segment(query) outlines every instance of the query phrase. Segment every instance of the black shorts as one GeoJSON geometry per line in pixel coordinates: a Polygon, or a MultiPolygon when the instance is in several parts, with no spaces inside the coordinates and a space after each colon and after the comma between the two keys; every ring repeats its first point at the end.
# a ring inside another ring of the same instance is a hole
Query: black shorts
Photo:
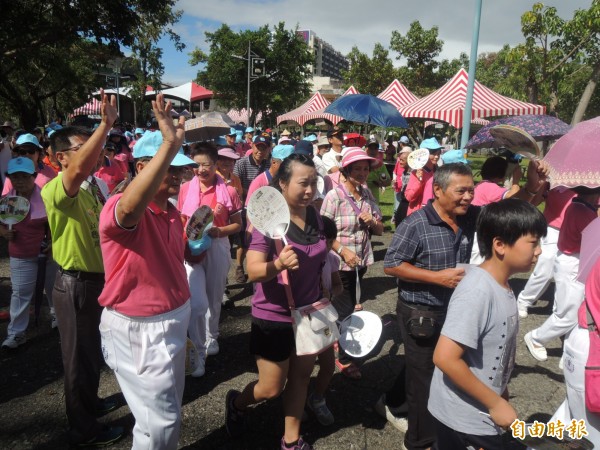
{"type": "Polygon", "coordinates": [[[279,322],[261,319],[253,317],[252,319],[250,341],[250,353],[273,362],[282,362],[290,358],[290,356],[295,350],[295,341],[293,329],[291,322],[279,322]]]}

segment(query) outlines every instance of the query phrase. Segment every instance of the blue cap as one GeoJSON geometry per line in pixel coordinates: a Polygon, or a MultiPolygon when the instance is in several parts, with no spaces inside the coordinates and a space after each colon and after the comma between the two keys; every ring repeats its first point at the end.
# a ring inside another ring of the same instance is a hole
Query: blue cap
{"type": "Polygon", "coordinates": [[[248,127],[245,129],[245,133],[250,133],[254,132],[254,128],[252,127],[248,127]]]}
{"type": "Polygon", "coordinates": [[[464,156],[465,150],[461,149],[453,149],[455,150],[450,150],[444,153],[441,157],[444,164],[457,163],[469,164],[469,162],[464,156]]]}
{"type": "Polygon", "coordinates": [[[271,145],[270,144],[270,140],[264,136],[260,135],[258,135],[253,138],[253,143],[256,145],[261,144],[261,143],[267,146],[271,145]]]}
{"type": "Polygon", "coordinates": [[[26,157],[18,157],[10,160],[9,159],[7,173],[10,175],[18,172],[22,172],[30,174],[35,174],[35,168],[34,164],[32,160],[26,157]]]}
{"type": "Polygon", "coordinates": [[[215,144],[219,146],[224,146],[228,145],[225,136],[220,136],[215,139],[214,140],[215,144]]]}
{"type": "Polygon", "coordinates": [[[306,140],[301,140],[296,142],[294,153],[298,154],[307,155],[307,156],[313,154],[313,144],[310,142],[306,140]]]}
{"type": "Polygon", "coordinates": [[[280,144],[276,146],[275,146],[272,151],[272,158],[275,159],[283,160],[289,156],[293,153],[294,153],[294,146],[290,145],[280,144]]]}
{"type": "Polygon", "coordinates": [[[423,140],[420,145],[420,148],[424,148],[434,152],[442,149],[442,147],[439,143],[435,137],[434,137],[423,140]]]}
{"type": "Polygon", "coordinates": [[[303,140],[310,142],[314,142],[318,140],[317,136],[313,134],[310,135],[305,137],[303,140]]]}
{"type": "Polygon", "coordinates": [[[230,132],[225,135],[231,136],[236,135],[237,135],[237,132],[236,128],[230,128],[230,132]]]}
{"type": "Polygon", "coordinates": [[[236,143],[243,143],[244,141],[243,132],[239,130],[237,130],[236,137],[236,143]]]}
{"type": "Polygon", "coordinates": [[[36,136],[32,134],[28,133],[19,136],[16,142],[15,148],[16,147],[23,145],[32,145],[39,148],[42,148],[36,136]]]}
{"type": "Polygon", "coordinates": [[[144,129],[140,128],[136,128],[134,131],[134,134],[137,135],[139,134],[142,135],[144,134],[144,129]]]}
{"type": "MultiPolygon", "coordinates": [[[[133,149],[133,158],[154,157],[163,142],[163,138],[160,131],[155,131],[153,132],[147,132],[138,140],[133,149]]],[[[190,165],[197,166],[197,164],[191,159],[184,155],[182,146],[170,165],[173,166],[183,166],[190,165]]]]}

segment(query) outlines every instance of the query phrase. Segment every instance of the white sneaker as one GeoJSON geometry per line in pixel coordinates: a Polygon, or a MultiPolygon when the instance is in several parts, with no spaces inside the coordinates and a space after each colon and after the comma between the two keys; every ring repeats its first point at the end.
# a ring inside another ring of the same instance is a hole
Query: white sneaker
{"type": "Polygon", "coordinates": [[[545,347],[540,343],[535,340],[532,336],[532,331],[531,331],[524,335],[524,340],[526,344],[529,351],[534,358],[539,361],[547,361],[547,352],[545,347]]]}
{"type": "Polygon", "coordinates": [[[213,356],[218,354],[219,352],[219,345],[217,340],[215,339],[210,339],[208,344],[207,345],[206,350],[206,354],[209,356],[213,356]]]}
{"type": "Polygon", "coordinates": [[[56,329],[58,326],[58,322],[55,314],[53,312],[51,315],[51,329],[56,329]]]}
{"type": "Polygon", "coordinates": [[[563,371],[564,369],[564,354],[560,357],[559,364],[558,363],[559,370],[563,371]]]}
{"type": "Polygon", "coordinates": [[[23,335],[11,335],[13,336],[8,336],[3,342],[2,344],[2,348],[13,349],[15,349],[22,345],[26,343],[26,337],[23,335]]]}
{"type": "Polygon", "coordinates": [[[402,417],[398,417],[393,414],[390,409],[385,403],[385,393],[379,399],[375,405],[374,408],[377,413],[384,418],[393,426],[402,433],[406,433],[408,428],[408,422],[407,418],[402,417]]]}
{"type": "Polygon", "coordinates": [[[330,425],[334,423],[334,417],[333,415],[327,406],[324,398],[322,397],[318,398],[315,394],[311,394],[307,400],[307,404],[309,408],[315,415],[318,421],[321,425],[326,426],[330,425]]]}
{"type": "Polygon", "coordinates": [[[191,377],[198,378],[204,376],[205,372],[205,361],[203,358],[199,358],[197,362],[195,370],[191,373],[191,377]]]}

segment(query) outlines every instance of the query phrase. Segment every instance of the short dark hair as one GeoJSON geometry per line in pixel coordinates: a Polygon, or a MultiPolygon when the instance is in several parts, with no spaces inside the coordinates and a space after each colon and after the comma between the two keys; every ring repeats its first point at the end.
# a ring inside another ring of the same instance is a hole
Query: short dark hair
{"type": "Polygon", "coordinates": [[[492,180],[498,178],[504,178],[508,165],[508,161],[504,158],[500,156],[493,156],[485,160],[481,168],[481,176],[483,180],[492,180]]]}
{"type": "Polygon", "coordinates": [[[93,132],[86,128],[77,126],[68,126],[57,130],[50,136],[50,146],[53,153],[55,154],[71,147],[72,145],[70,139],[75,136],[80,136],[89,138],[93,132]]]}
{"type": "Polygon", "coordinates": [[[208,142],[198,142],[191,145],[190,148],[189,157],[193,159],[196,155],[206,155],[214,164],[218,159],[218,152],[217,147],[214,143],[206,141],[208,142]]]}
{"type": "Polygon", "coordinates": [[[296,163],[305,165],[311,167],[316,168],[313,160],[305,155],[293,153],[284,159],[280,166],[271,183],[271,186],[280,191],[281,191],[280,182],[287,184],[291,179],[293,171],[293,165],[296,163]]]}
{"type": "Polygon", "coordinates": [[[545,237],[547,232],[547,222],[542,213],[534,205],[519,199],[511,198],[491,203],[482,208],[477,220],[477,238],[481,255],[487,260],[493,256],[493,239],[497,238],[511,247],[522,236],[530,234],[538,238],[545,237]]]}
{"type": "Polygon", "coordinates": [[[465,164],[461,163],[449,163],[437,168],[434,174],[433,185],[438,185],[444,192],[450,184],[450,178],[452,175],[471,176],[472,178],[472,172],[469,166],[465,164]]]}
{"type": "Polygon", "coordinates": [[[334,220],[326,216],[321,215],[321,218],[323,222],[323,234],[325,238],[325,239],[329,240],[330,239],[336,239],[337,237],[337,227],[334,220]]]}

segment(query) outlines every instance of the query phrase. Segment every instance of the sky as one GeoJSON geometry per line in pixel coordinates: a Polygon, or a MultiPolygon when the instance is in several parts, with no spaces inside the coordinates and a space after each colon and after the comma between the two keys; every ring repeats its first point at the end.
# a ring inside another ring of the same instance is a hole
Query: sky
{"type": "MultiPolygon", "coordinates": [[[[203,33],[217,30],[224,22],[234,30],[255,29],[267,24],[272,26],[281,21],[285,22],[287,28],[311,29],[317,36],[332,45],[335,49],[347,55],[354,45],[371,57],[374,45],[378,42],[388,48],[393,29],[404,35],[413,21],[418,20],[425,30],[437,25],[439,31],[438,38],[445,42],[439,59],[457,59],[462,51],[469,55],[476,0],[301,0],[179,0],[175,8],[183,10],[182,20],[173,27],[187,47],[181,52],[177,52],[169,40],[162,40],[159,44],[163,49],[163,63],[165,67],[163,82],[178,85],[194,79],[199,68],[190,66],[188,53],[197,47],[205,51],[209,50],[203,33]]],[[[478,49],[478,54],[500,50],[504,44],[514,45],[524,41],[519,18],[525,12],[531,10],[534,0],[483,0],[478,49]]],[[[540,0],[547,6],[556,7],[559,17],[570,19],[576,9],[586,9],[590,7],[592,0],[540,0]]],[[[396,66],[404,64],[403,60],[395,61],[396,53],[390,50],[390,56],[396,66]]]]}

